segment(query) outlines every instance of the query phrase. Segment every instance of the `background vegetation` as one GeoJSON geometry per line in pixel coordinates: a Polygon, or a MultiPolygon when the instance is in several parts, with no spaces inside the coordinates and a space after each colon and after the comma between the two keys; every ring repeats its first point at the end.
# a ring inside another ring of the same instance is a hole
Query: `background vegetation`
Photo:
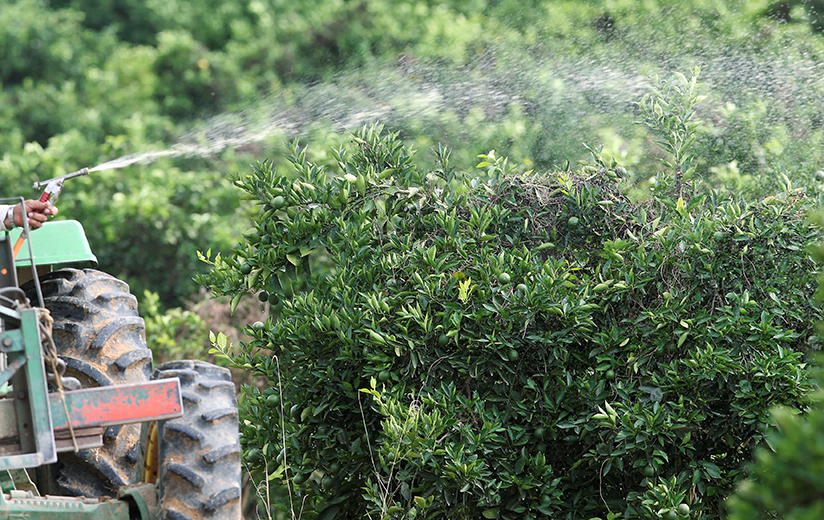
{"type": "MultiPolygon", "coordinates": [[[[711,201],[748,208],[785,193],[784,204],[800,186],[808,202],[817,200],[824,177],[821,169],[824,134],[824,87],[820,72],[823,50],[820,2],[628,0],[566,1],[459,0],[287,1],[275,0],[159,0],[94,2],[85,0],[2,0],[0,14],[0,194],[34,195],[30,182],[130,155],[157,152],[119,170],[105,170],[68,183],[61,202],[61,217],[83,221],[102,268],[127,280],[139,297],[148,291],[143,309],[157,358],[205,356],[205,327],[237,339],[237,327],[283,305],[283,298],[236,298],[238,320],[230,323],[227,306],[208,301],[192,278],[210,267],[197,259],[197,250],[232,258],[234,246],[284,231],[254,227],[262,207],[241,201],[229,174],[258,175],[248,165],[269,159],[259,170],[295,178],[284,141],[312,142],[312,162],[333,171],[339,160],[330,150],[350,143],[349,132],[371,121],[381,120],[415,158],[415,172],[444,171],[440,143],[451,148],[451,161],[471,179],[480,154],[491,165],[506,156],[519,172],[576,171],[578,160],[595,161],[582,142],[625,169],[616,188],[629,208],[674,192],[676,177],[660,174],[662,158],[683,167],[683,182],[711,201]],[[661,127],[635,124],[647,118],[638,102],[659,74],[664,79],[700,64],[703,99],[694,104],[691,161],[674,160],[661,145],[661,127]]],[[[775,298],[800,302],[801,295],[775,291],[775,298]]],[[[637,500],[661,501],[658,487],[637,500]]],[[[809,237],[798,228],[795,232],[799,249],[809,237]]],[[[678,208],[665,207],[661,215],[680,216],[678,208]]],[[[717,221],[713,204],[699,208],[717,221]]],[[[722,246],[741,246],[734,233],[722,246]]],[[[585,230],[590,223],[583,213],[576,215],[585,230]]],[[[236,286],[234,296],[246,292],[247,286],[236,286]]],[[[331,258],[311,259],[332,266],[331,258]]]]}
{"type": "MultiPolygon", "coordinates": [[[[322,151],[343,141],[340,132],[377,118],[420,152],[424,167],[435,165],[429,149],[442,143],[453,148],[453,159],[465,164],[488,150],[539,171],[586,157],[580,142],[601,144],[624,165],[642,193],[659,167],[648,131],[635,123],[635,106],[653,73],[703,66],[706,100],[697,109],[706,126],[697,144],[698,174],[723,189],[770,191],[779,170],[798,183],[810,184],[821,160],[824,88],[816,73],[824,45],[811,30],[818,4],[658,0],[642,3],[620,0],[589,2],[430,1],[368,2],[245,0],[177,0],[99,3],[82,0],[5,0],[0,15],[0,125],[0,188],[4,194],[31,194],[31,181],[137,153],[174,149],[175,154],[71,182],[62,201],[65,216],[83,220],[104,267],[129,280],[139,295],[147,288],[159,294],[162,308],[178,305],[198,291],[190,277],[205,268],[194,259],[196,249],[228,250],[247,225],[248,210],[241,207],[226,175],[265,157],[282,166],[283,142],[298,137],[315,142],[322,151]]],[[[315,158],[324,165],[334,163],[329,154],[315,158]]]]}

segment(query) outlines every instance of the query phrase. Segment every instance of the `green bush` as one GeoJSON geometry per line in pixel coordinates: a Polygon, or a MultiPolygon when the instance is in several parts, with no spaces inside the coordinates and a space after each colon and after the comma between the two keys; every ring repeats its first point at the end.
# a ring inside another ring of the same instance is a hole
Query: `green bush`
{"type": "Polygon", "coordinates": [[[593,162],[575,171],[517,172],[505,160],[488,153],[474,173],[452,168],[446,150],[438,150],[439,169],[421,170],[398,138],[373,127],[354,134],[349,148],[335,150],[338,168],[334,173],[311,163],[296,144],[288,157],[295,171],[283,176],[265,162],[233,180],[259,208],[253,227],[230,255],[207,258],[214,270],[198,280],[236,303],[245,295],[268,300],[274,309],[269,319],[246,328],[251,339],[233,350],[218,342],[220,354],[267,382],[268,389],[242,389],[244,457],[258,480],[285,482],[292,498],[278,505],[306,518],[362,518],[372,515],[393,518],[588,518],[592,517],[665,518],[680,514],[717,517],[720,502],[731,492],[775,405],[799,406],[811,386],[803,353],[815,346],[813,324],[822,314],[810,300],[816,284],[804,246],[820,235],[804,218],[813,201],[801,190],[788,190],[749,204],[687,189],[680,199],[658,190],[652,199],[636,204],[623,195],[625,170],[593,151],[593,162]]]}
{"type": "MultiPolygon", "coordinates": [[[[749,478],[739,484],[734,495],[727,501],[728,520],[754,520],[776,518],[787,520],[816,519],[824,516],[824,442],[821,432],[824,428],[824,371],[819,355],[815,372],[816,391],[810,394],[800,409],[780,407],[773,410],[776,427],[767,429],[765,438],[756,453],[754,462],[749,466],[749,478]]],[[[808,250],[819,265],[824,261],[824,244],[810,245],[808,250]]],[[[824,298],[824,275],[818,272],[819,302],[824,298]]],[[[824,226],[824,215],[819,211],[812,216],[818,226],[824,226]]],[[[824,330],[824,324],[818,322],[819,334],[824,330]]]]}
{"type": "Polygon", "coordinates": [[[755,520],[779,518],[785,520],[812,520],[824,517],[824,443],[821,438],[824,427],[824,393],[821,389],[824,378],[819,368],[816,380],[819,389],[810,396],[807,413],[800,415],[797,409],[778,408],[772,412],[777,427],[768,431],[765,442],[757,451],[755,461],[750,467],[750,478],[740,483],[736,492],[727,502],[729,512],[727,520],[755,520]]]}
{"type": "Polygon", "coordinates": [[[147,345],[151,348],[154,355],[153,361],[156,365],[170,360],[189,359],[204,359],[208,344],[208,339],[205,322],[197,313],[190,309],[174,308],[164,312],[160,303],[159,294],[144,290],[140,303],[140,313],[145,322],[146,338],[147,345]]]}

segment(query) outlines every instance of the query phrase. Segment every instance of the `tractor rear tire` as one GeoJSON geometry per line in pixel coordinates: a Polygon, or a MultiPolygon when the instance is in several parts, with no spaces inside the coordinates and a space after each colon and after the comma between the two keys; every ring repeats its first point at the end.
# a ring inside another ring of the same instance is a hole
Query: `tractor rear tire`
{"type": "Polygon", "coordinates": [[[157,422],[159,476],[157,484],[163,520],[239,520],[241,516],[241,475],[238,415],[234,384],[229,370],[203,361],[173,361],[157,366],[154,379],[176,377],[180,379],[184,413],[180,418],[157,422]]]}
{"type": "MultiPolygon", "coordinates": [[[[144,320],[138,316],[137,300],[129,291],[128,284],[100,271],[89,269],[62,269],[40,278],[44,302],[54,320],[53,337],[59,355],[67,364],[65,375],[77,378],[83,388],[145,382],[150,380],[152,355],[146,344],[144,320]]],[[[118,488],[139,482],[136,467],[141,428],[140,424],[109,427],[104,434],[104,446],[59,454],[58,461],[52,469],[51,494],[94,497],[115,496],[118,488]]],[[[32,301],[37,301],[32,282],[23,287],[32,301]]]]}

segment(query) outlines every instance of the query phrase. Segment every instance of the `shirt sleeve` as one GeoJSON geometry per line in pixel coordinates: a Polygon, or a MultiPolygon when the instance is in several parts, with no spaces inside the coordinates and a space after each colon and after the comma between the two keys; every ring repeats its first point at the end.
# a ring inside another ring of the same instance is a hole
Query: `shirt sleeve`
{"type": "Polygon", "coordinates": [[[10,222],[8,228],[5,223],[7,214],[9,210],[13,205],[0,204],[0,228],[2,228],[2,231],[10,231],[13,227],[10,222]]]}

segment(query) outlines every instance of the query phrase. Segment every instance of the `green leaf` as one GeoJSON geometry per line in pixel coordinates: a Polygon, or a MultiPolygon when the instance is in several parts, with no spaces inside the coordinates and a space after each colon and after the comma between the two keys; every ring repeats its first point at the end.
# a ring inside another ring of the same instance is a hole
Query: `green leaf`
{"type": "Polygon", "coordinates": [[[233,315],[241,299],[244,295],[249,293],[241,292],[234,295],[230,303],[230,313],[233,315]]]}

